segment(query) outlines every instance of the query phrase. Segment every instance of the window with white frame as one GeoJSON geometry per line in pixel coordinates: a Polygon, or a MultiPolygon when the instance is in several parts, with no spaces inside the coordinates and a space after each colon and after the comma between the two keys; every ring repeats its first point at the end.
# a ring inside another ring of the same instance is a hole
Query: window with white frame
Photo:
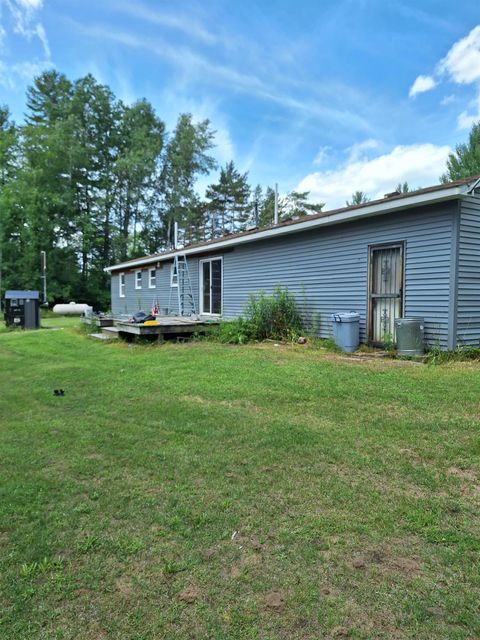
{"type": "Polygon", "coordinates": [[[171,266],[170,275],[170,281],[171,287],[178,287],[178,274],[175,261],[174,261],[171,266]]]}
{"type": "Polygon", "coordinates": [[[123,298],[124,296],[125,298],[125,273],[120,273],[119,276],[119,297],[123,298]]]}
{"type": "Polygon", "coordinates": [[[150,268],[149,271],[149,288],[155,288],[156,286],[156,268],[150,268]]]}
{"type": "Polygon", "coordinates": [[[135,273],[135,289],[141,289],[142,287],[142,272],[141,270],[137,270],[135,273]]]}

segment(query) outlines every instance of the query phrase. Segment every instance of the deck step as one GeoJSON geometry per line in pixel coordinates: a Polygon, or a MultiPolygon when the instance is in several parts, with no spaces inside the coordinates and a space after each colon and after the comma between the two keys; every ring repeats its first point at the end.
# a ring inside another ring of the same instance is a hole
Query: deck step
{"type": "Polygon", "coordinates": [[[113,336],[106,335],[103,333],[93,333],[89,334],[90,337],[99,340],[109,340],[114,339],[118,336],[113,336]]]}
{"type": "Polygon", "coordinates": [[[109,327],[102,327],[102,334],[106,337],[112,339],[118,338],[119,329],[117,327],[111,326],[107,326],[109,327]]]}

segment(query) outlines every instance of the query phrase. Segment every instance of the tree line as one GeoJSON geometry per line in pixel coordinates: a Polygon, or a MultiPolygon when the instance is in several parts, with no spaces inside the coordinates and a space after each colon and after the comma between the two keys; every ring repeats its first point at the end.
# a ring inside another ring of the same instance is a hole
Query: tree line
{"type": "MultiPolygon", "coordinates": [[[[7,288],[38,288],[40,279],[40,250],[46,251],[48,259],[49,302],[76,299],[106,308],[109,302],[109,279],[103,270],[106,266],[131,258],[168,249],[172,244],[174,223],[178,223],[181,242],[185,244],[206,240],[273,222],[275,194],[271,187],[250,186],[247,173],[241,173],[231,161],[220,169],[218,180],[209,185],[203,197],[197,192],[198,177],[209,175],[219,168],[211,153],[215,145],[215,132],[208,120],[195,121],[190,113],[180,114],[173,132],[167,132],[165,124],[145,98],[129,106],[120,101],[108,86],[101,84],[91,75],[72,81],[58,71],[46,71],[36,78],[27,91],[25,120],[20,126],[14,123],[6,106],[0,107],[0,295],[7,288]]],[[[279,200],[279,220],[294,219],[321,209],[322,205],[308,203],[308,193],[293,192],[279,200]]]]}
{"type": "MultiPolygon", "coordinates": [[[[270,186],[250,186],[247,173],[239,171],[232,160],[221,167],[217,180],[208,185],[203,196],[197,192],[198,179],[219,169],[212,153],[215,143],[215,132],[208,120],[195,121],[190,113],[180,114],[173,131],[167,132],[165,124],[145,98],[129,106],[117,98],[109,87],[100,83],[90,74],[71,82],[65,75],[53,70],[40,74],[27,90],[25,120],[18,126],[12,119],[7,106],[0,106],[0,296],[8,288],[40,288],[40,251],[47,251],[49,302],[79,300],[106,309],[109,303],[109,279],[103,270],[108,265],[170,248],[175,222],[181,231],[180,241],[186,245],[273,223],[276,191],[270,186]]],[[[440,180],[447,181],[480,173],[480,123],[472,127],[468,142],[458,146],[447,162],[447,170],[440,180]]],[[[295,219],[322,210],[323,203],[309,203],[308,193],[291,192],[278,200],[279,221],[295,219]]],[[[347,205],[369,201],[364,192],[358,190],[347,205]]],[[[401,193],[410,190],[406,183],[397,187],[401,193]]]]}

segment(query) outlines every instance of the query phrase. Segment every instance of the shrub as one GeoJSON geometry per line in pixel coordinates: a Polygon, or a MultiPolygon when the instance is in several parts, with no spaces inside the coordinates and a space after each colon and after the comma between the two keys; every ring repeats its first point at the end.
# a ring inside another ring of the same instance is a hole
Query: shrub
{"type": "Polygon", "coordinates": [[[293,340],[302,333],[302,323],[294,295],[277,285],[272,295],[267,295],[263,292],[257,295],[251,294],[245,309],[245,320],[249,326],[249,332],[252,338],[258,340],[270,339],[279,340],[293,340]]]}
{"type": "Polygon", "coordinates": [[[300,314],[297,307],[294,295],[277,285],[272,295],[267,295],[263,292],[257,295],[251,294],[244,312],[244,316],[234,320],[221,321],[219,325],[210,328],[201,336],[197,334],[196,339],[206,339],[228,344],[244,344],[253,340],[261,341],[266,339],[281,340],[295,340],[302,332],[302,323],[300,314]]]}

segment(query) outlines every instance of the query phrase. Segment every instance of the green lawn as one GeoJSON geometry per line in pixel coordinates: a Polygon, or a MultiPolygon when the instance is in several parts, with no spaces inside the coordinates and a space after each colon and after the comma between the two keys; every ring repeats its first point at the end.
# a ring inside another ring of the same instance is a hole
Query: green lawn
{"type": "Polygon", "coordinates": [[[157,346],[99,343],[81,334],[69,319],[64,329],[0,333],[0,639],[204,639],[431,638],[480,638],[480,480],[479,411],[480,365],[471,363],[433,366],[385,361],[358,362],[309,348],[267,345],[235,347],[204,343],[157,346]],[[66,390],[63,399],[52,394],[59,386],[66,390]]]}

